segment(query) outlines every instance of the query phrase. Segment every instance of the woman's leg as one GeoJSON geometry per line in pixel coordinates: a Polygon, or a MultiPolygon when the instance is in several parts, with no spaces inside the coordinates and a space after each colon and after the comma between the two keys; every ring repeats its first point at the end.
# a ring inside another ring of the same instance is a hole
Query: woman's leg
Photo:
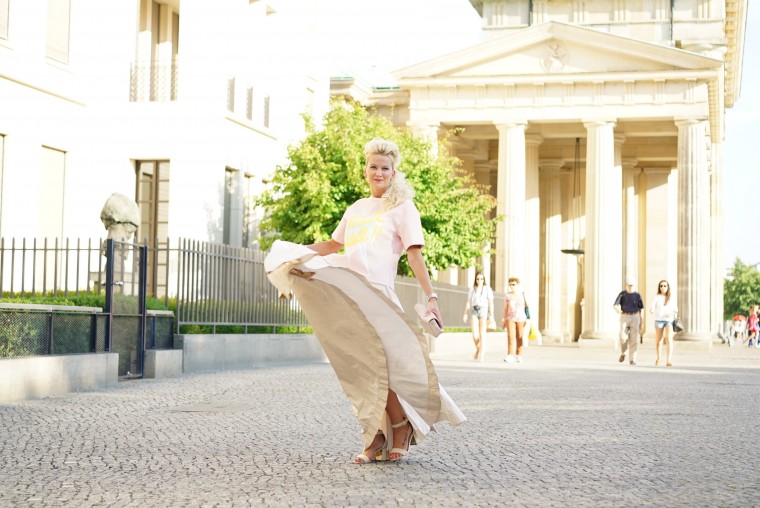
{"type": "Polygon", "coordinates": [[[482,360],[483,358],[488,321],[488,317],[487,316],[479,318],[479,344],[477,352],[477,359],[482,360]]]}
{"type": "Polygon", "coordinates": [[[476,349],[475,353],[474,358],[477,358],[479,348],[482,346],[480,346],[479,325],[479,321],[477,316],[471,316],[471,326],[473,342],[476,349]]]}
{"type": "Polygon", "coordinates": [[[666,343],[666,355],[667,353],[666,362],[666,366],[672,366],[673,340],[672,339],[672,325],[668,325],[663,329],[666,343]]]}
{"type": "Polygon", "coordinates": [[[519,322],[515,323],[515,327],[516,355],[521,358],[522,354],[523,344],[523,335],[524,329],[526,322],[522,321],[524,322],[519,322]]]}
{"type": "Polygon", "coordinates": [[[655,328],[656,336],[656,341],[655,345],[656,353],[656,361],[655,366],[660,364],[661,341],[663,336],[663,329],[656,326],[655,328]]]}
{"type": "Polygon", "coordinates": [[[507,355],[510,356],[515,354],[516,344],[516,322],[509,320],[507,320],[507,336],[508,340],[507,355]]]}
{"type": "MultiPolygon", "coordinates": [[[[391,429],[393,434],[393,448],[398,448],[408,450],[413,432],[412,424],[408,422],[404,425],[399,425],[405,420],[406,416],[396,394],[393,390],[389,389],[386,407],[386,411],[394,428],[391,429]]],[[[388,459],[392,461],[397,460],[404,455],[394,453],[388,454],[388,459]]]]}

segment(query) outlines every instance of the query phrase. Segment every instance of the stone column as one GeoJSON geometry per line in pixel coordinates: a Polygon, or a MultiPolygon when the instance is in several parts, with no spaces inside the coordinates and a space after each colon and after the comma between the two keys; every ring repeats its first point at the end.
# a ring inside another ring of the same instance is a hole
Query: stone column
{"type": "Polygon", "coordinates": [[[623,276],[633,276],[640,280],[639,271],[639,224],[638,181],[642,170],[635,168],[637,160],[623,160],[622,164],[624,236],[623,243],[623,276]]]}
{"type": "Polygon", "coordinates": [[[437,156],[439,147],[438,144],[438,133],[440,124],[438,123],[425,124],[421,123],[407,122],[407,125],[415,136],[416,137],[427,140],[431,144],[430,152],[433,156],[437,156]]]}
{"type": "Polygon", "coordinates": [[[542,334],[545,341],[564,342],[564,338],[562,322],[563,311],[562,290],[563,281],[562,256],[563,243],[562,232],[562,215],[561,168],[564,164],[562,160],[541,161],[540,166],[541,175],[546,187],[542,203],[544,211],[544,270],[542,283],[544,298],[544,304],[542,308],[544,317],[544,325],[542,329],[542,334]]]}
{"type": "Polygon", "coordinates": [[[711,290],[712,299],[711,306],[711,317],[712,321],[710,330],[719,334],[723,339],[724,287],[724,277],[725,271],[722,246],[724,241],[723,228],[723,140],[718,140],[712,144],[711,155],[711,210],[711,273],[712,277],[711,290]]]}
{"type": "Polygon", "coordinates": [[[498,158],[497,211],[504,219],[497,227],[496,276],[496,288],[504,288],[508,278],[514,276],[521,279],[525,277],[525,248],[524,244],[525,234],[525,191],[526,187],[525,164],[526,147],[525,142],[525,133],[526,123],[515,122],[496,125],[499,133],[498,158]]]}
{"type": "MultiPolygon", "coordinates": [[[[483,247],[483,252],[478,264],[487,281],[494,291],[503,291],[503,289],[492,285],[491,276],[492,271],[491,262],[491,242],[487,242],[483,247]]],[[[480,161],[475,163],[475,176],[478,184],[486,186],[491,186],[491,174],[494,166],[491,162],[485,161],[480,161]]],[[[474,270],[467,279],[469,286],[474,282],[474,270]]],[[[492,211],[488,215],[489,220],[496,213],[492,211]]]]}
{"type": "Polygon", "coordinates": [[[539,146],[544,139],[538,135],[527,135],[526,140],[526,157],[525,224],[524,244],[523,249],[525,256],[524,260],[525,266],[524,279],[522,284],[531,313],[531,322],[538,326],[541,316],[539,302],[540,282],[540,245],[541,233],[539,183],[539,146]]]}
{"type": "Polygon", "coordinates": [[[678,302],[679,311],[685,330],[676,336],[677,340],[705,341],[710,344],[710,278],[709,191],[707,153],[706,122],[698,119],[676,120],[678,131],[678,193],[679,197],[678,222],[678,302]]]}
{"type": "Polygon", "coordinates": [[[616,296],[622,288],[622,191],[621,167],[616,164],[616,144],[613,130],[616,122],[605,120],[584,121],[587,132],[586,199],[586,230],[584,278],[584,328],[580,339],[587,343],[589,339],[603,339],[613,344],[618,335],[619,319],[612,307],[616,296]]]}

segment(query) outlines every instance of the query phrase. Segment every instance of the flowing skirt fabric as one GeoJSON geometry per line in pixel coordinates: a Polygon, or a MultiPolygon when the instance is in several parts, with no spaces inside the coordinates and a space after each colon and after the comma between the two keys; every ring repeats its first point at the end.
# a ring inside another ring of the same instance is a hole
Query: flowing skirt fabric
{"type": "Polygon", "coordinates": [[[428,353],[428,344],[418,325],[405,314],[392,288],[371,284],[367,279],[343,265],[344,257],[334,255],[322,257],[302,245],[277,240],[266,259],[265,266],[270,280],[284,296],[295,295],[336,374],[360,425],[363,444],[368,447],[378,430],[382,430],[392,448],[392,434],[385,409],[389,387],[395,392],[414,429],[414,442],[421,442],[437,422],[446,421],[455,426],[467,419],[440,384],[428,353]]]}

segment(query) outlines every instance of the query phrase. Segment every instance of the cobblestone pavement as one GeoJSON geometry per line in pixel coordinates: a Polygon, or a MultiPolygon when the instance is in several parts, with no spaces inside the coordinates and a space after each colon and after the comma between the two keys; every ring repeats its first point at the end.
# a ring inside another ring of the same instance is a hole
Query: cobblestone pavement
{"type": "Polygon", "coordinates": [[[123,382],[112,389],[0,406],[0,506],[331,506],[760,506],[759,459],[760,350],[717,346],[711,351],[679,351],[673,368],[655,367],[652,349],[641,351],[637,367],[618,363],[615,351],[547,345],[528,349],[525,363],[507,365],[494,351],[480,364],[466,358],[470,350],[435,352],[440,380],[470,419],[457,429],[444,424],[402,462],[355,465],[349,461],[359,449],[358,426],[329,364],[315,364],[185,375],[177,378],[123,382]]]}

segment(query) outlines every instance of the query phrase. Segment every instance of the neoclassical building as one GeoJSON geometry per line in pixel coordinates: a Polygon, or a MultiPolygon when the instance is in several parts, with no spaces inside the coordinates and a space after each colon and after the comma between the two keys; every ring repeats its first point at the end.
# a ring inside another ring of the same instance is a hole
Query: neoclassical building
{"type": "MultiPolygon", "coordinates": [[[[699,0],[531,0],[471,0],[483,19],[484,43],[394,72],[398,89],[373,91],[365,100],[431,140],[453,131],[452,153],[498,198],[499,223],[494,252],[480,260],[495,289],[502,290],[508,277],[519,276],[545,338],[561,341],[580,340],[585,344],[610,344],[618,334],[618,317],[611,307],[627,276],[635,276],[646,305],[650,304],[660,278],[672,282],[685,330],[678,338],[707,345],[719,332],[723,317],[722,224],[724,113],[739,97],[747,1],[699,0]]],[[[452,269],[447,281],[465,285],[471,282],[471,271],[452,269]]],[[[334,84],[334,89],[350,90],[345,81],[334,84]]],[[[647,332],[653,331],[653,322],[647,318],[647,332]]]]}

